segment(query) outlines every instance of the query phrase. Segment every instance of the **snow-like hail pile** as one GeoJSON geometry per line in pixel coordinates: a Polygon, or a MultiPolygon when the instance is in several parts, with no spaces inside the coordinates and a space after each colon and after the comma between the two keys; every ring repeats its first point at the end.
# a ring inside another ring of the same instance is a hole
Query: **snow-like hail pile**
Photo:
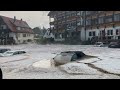
{"type": "Polygon", "coordinates": [[[101,73],[96,70],[91,68],[87,65],[82,63],[70,63],[60,66],[60,69],[65,71],[66,72],[70,74],[75,74],[88,75],[101,74],[101,73]]]}

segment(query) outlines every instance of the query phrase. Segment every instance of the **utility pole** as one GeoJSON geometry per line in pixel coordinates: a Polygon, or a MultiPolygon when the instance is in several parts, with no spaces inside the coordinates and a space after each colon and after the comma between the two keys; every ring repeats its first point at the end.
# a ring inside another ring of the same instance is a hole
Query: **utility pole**
{"type": "Polygon", "coordinates": [[[86,40],[86,11],[84,11],[84,23],[85,35],[85,42],[86,40]]]}

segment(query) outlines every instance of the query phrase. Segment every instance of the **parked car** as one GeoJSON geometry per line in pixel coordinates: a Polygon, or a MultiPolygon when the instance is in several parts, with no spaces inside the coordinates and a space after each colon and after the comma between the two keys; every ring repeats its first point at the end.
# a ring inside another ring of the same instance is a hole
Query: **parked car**
{"type": "Polygon", "coordinates": [[[120,42],[112,42],[107,46],[110,48],[120,48],[120,42]]]}
{"type": "Polygon", "coordinates": [[[3,53],[7,51],[10,51],[12,49],[0,49],[0,53],[3,53]]]}
{"type": "Polygon", "coordinates": [[[22,54],[27,53],[24,51],[6,51],[5,53],[1,54],[0,55],[1,57],[10,56],[22,54]]]}
{"type": "Polygon", "coordinates": [[[95,46],[99,47],[103,47],[107,46],[107,43],[103,42],[97,42],[96,41],[95,46]]]}
{"type": "Polygon", "coordinates": [[[4,78],[3,77],[2,71],[0,67],[0,79],[4,78]]]}
{"type": "Polygon", "coordinates": [[[65,52],[61,52],[61,53],[56,55],[53,59],[53,61],[55,65],[56,66],[60,65],[73,61],[79,60],[83,57],[86,56],[83,52],[79,51],[67,51],[65,52]]]}

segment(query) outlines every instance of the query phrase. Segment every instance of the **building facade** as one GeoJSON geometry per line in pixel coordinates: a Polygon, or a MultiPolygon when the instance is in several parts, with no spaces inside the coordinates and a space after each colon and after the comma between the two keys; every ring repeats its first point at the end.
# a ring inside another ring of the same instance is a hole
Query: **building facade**
{"type": "Polygon", "coordinates": [[[120,38],[120,11],[50,11],[48,15],[50,18],[50,25],[51,31],[53,31],[55,35],[55,38],[63,38],[63,40],[67,37],[72,37],[77,36],[77,39],[78,37],[80,41],[85,41],[89,40],[94,41],[102,41],[119,40],[120,38]],[[52,18],[55,20],[51,21],[51,19],[52,18]],[[67,31],[67,36],[66,34],[67,31]]]}
{"type": "Polygon", "coordinates": [[[50,26],[50,30],[54,33],[56,41],[57,40],[62,40],[62,41],[66,39],[67,38],[72,38],[70,37],[78,38],[80,41],[81,37],[80,39],[81,33],[79,27],[81,24],[81,20],[80,13],[82,12],[76,11],[51,11],[48,15],[50,18],[50,26]],[[52,20],[53,18],[53,21],[51,21],[52,20]]]}
{"type": "Polygon", "coordinates": [[[3,16],[0,16],[0,44],[4,45],[7,44],[17,44],[30,42],[34,40],[34,34],[32,30],[26,22],[21,19],[22,20],[17,20],[16,17],[12,18],[7,17],[3,16]]]}

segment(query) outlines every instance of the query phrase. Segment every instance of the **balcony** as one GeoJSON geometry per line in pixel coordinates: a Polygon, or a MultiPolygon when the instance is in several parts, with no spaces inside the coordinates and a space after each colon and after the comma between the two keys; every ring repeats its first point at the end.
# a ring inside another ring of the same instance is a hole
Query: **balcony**
{"type": "Polygon", "coordinates": [[[50,22],[50,25],[54,25],[56,23],[54,22],[50,22]]]}

